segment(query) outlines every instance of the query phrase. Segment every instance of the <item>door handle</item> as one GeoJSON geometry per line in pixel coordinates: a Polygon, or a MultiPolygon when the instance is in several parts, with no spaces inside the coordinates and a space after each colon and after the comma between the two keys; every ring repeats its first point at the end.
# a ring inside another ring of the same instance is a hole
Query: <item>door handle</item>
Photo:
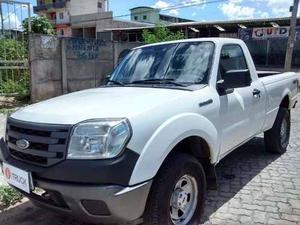
{"type": "Polygon", "coordinates": [[[258,89],[254,89],[253,92],[252,92],[254,97],[260,97],[261,91],[258,89]]]}

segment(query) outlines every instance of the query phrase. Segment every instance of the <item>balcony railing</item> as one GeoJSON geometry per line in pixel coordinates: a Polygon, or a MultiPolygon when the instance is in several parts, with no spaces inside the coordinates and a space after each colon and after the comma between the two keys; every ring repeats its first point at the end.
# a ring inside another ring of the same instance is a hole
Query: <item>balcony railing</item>
{"type": "Polygon", "coordinates": [[[66,4],[68,0],[63,0],[65,1],[60,1],[49,4],[41,4],[37,6],[34,7],[34,13],[37,13],[42,11],[46,11],[54,9],[58,9],[65,8],[66,6],[66,4]]]}

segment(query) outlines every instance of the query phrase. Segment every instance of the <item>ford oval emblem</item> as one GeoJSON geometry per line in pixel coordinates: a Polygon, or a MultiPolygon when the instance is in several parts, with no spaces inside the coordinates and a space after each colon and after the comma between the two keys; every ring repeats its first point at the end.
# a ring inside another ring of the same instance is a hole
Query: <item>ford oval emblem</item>
{"type": "Polygon", "coordinates": [[[16,143],[17,147],[24,150],[25,149],[29,148],[30,144],[29,141],[28,141],[24,139],[19,139],[21,140],[17,140],[16,143]]]}

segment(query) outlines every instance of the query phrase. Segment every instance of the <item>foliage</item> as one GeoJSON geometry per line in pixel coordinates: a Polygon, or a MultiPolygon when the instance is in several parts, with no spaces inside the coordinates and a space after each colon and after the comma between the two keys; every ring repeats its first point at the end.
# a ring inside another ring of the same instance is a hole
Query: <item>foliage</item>
{"type": "MultiPolygon", "coordinates": [[[[29,92],[29,70],[20,69],[16,68],[17,69],[0,69],[0,93],[9,94],[14,93],[18,93],[21,99],[25,97],[23,96],[28,96],[29,92]]],[[[11,39],[0,39],[0,60],[8,61],[13,60],[17,60],[22,61],[28,59],[28,51],[27,42],[11,39]]],[[[23,66],[23,63],[12,63],[0,62],[0,66],[23,66]]]]}
{"type": "Polygon", "coordinates": [[[3,79],[3,82],[0,83],[0,91],[3,93],[18,93],[19,97],[22,98],[25,96],[27,96],[29,91],[29,74],[24,73],[21,75],[17,75],[20,77],[15,77],[15,79],[3,79]]]}
{"type": "Polygon", "coordinates": [[[0,59],[3,60],[21,60],[27,58],[27,54],[28,54],[27,50],[27,46],[26,42],[24,42],[12,39],[0,39],[0,59]]]}
{"type": "MultiPolygon", "coordinates": [[[[31,18],[31,33],[43,34],[48,35],[54,35],[55,33],[54,27],[46,16],[37,16],[31,18]]],[[[27,35],[29,33],[29,29],[28,24],[29,19],[28,18],[23,21],[22,26],[24,30],[24,31],[27,35]]]]}
{"type": "Polygon", "coordinates": [[[16,204],[16,203],[21,201],[23,197],[22,194],[13,188],[8,186],[0,186],[0,209],[2,208],[6,208],[12,205],[16,204]]]}
{"type": "Polygon", "coordinates": [[[154,31],[153,32],[146,30],[144,30],[142,34],[143,40],[146,44],[148,44],[160,42],[177,40],[184,39],[185,37],[184,33],[180,31],[174,32],[171,31],[167,28],[163,26],[159,25],[157,25],[154,29],[154,31]]]}

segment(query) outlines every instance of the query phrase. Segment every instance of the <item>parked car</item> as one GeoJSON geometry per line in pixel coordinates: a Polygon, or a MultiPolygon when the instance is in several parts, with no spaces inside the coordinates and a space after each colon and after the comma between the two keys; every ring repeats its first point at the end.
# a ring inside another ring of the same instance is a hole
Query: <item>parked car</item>
{"type": "Polygon", "coordinates": [[[216,179],[215,166],[228,154],[257,135],[264,133],[265,148],[269,153],[284,154],[289,143],[290,131],[290,109],[295,106],[299,82],[296,73],[257,72],[250,54],[244,42],[236,39],[216,38],[201,38],[147,45],[133,49],[115,69],[107,84],[98,88],[81,91],[58,97],[26,107],[10,115],[7,121],[6,136],[0,143],[2,168],[7,181],[31,200],[36,205],[77,217],[82,220],[97,223],[117,223],[155,225],[175,225],[198,224],[203,210],[207,188],[216,188],[216,179]],[[44,191],[35,192],[36,187],[44,191]]]}

